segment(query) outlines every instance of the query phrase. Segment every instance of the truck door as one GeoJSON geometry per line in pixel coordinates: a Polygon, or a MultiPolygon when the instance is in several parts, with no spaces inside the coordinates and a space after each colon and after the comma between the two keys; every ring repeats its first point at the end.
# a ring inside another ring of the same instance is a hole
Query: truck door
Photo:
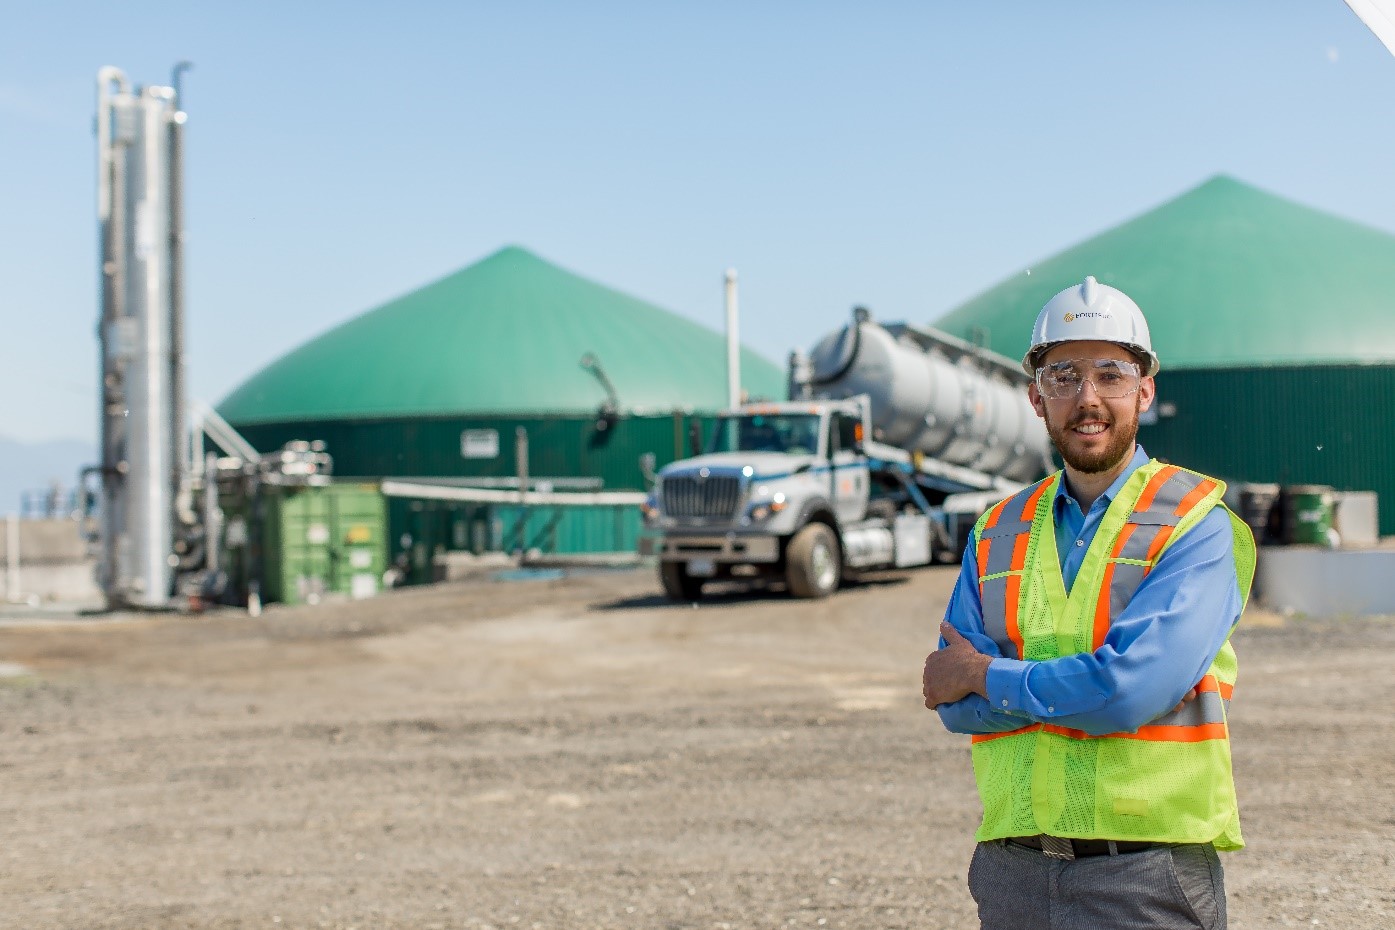
{"type": "Polygon", "coordinates": [[[829,439],[830,461],[830,486],[831,498],[840,523],[846,524],[864,519],[870,488],[869,472],[865,456],[860,452],[857,433],[860,420],[852,414],[836,412],[832,414],[829,439]]]}

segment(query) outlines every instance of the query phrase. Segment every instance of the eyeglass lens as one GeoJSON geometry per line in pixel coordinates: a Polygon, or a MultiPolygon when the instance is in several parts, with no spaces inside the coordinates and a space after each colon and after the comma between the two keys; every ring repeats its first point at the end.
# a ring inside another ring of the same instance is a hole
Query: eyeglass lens
{"type": "Polygon", "coordinates": [[[1126,396],[1138,389],[1140,382],[1140,372],[1138,366],[1128,361],[1109,359],[1072,359],[1053,363],[1040,369],[1038,375],[1038,388],[1044,395],[1054,398],[1074,397],[1081,391],[1086,380],[1092,384],[1097,395],[1103,398],[1118,398],[1126,396]]]}

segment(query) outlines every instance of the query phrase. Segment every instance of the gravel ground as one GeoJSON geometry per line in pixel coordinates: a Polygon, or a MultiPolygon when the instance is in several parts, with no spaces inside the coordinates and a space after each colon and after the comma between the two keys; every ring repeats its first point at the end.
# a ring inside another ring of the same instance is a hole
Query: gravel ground
{"type": "MultiPolygon", "coordinates": [[[[977,926],[964,879],[978,813],[965,739],[947,734],[920,704],[919,669],[954,579],[954,569],[931,569],[864,582],[824,602],[797,602],[778,594],[721,594],[697,608],[663,603],[648,571],[591,572],[553,581],[468,583],[394,593],[372,601],[240,616],[0,621],[0,928],[310,927],[531,928],[967,928],[977,926]]],[[[1237,777],[1248,848],[1226,857],[1232,927],[1395,927],[1395,674],[1395,622],[1381,620],[1282,618],[1254,610],[1235,637],[1242,673],[1232,711],[1237,777]]]]}

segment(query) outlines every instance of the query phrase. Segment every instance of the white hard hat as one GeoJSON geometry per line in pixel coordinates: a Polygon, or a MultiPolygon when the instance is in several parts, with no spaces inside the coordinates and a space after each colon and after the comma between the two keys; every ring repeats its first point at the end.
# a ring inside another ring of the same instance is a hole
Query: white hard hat
{"type": "Polygon", "coordinates": [[[1033,329],[1031,345],[1022,362],[1023,369],[1030,377],[1035,374],[1035,362],[1046,349],[1063,342],[1078,341],[1103,341],[1124,345],[1144,360],[1144,376],[1156,375],[1160,367],[1159,359],[1152,349],[1148,325],[1138,305],[1122,291],[1108,285],[1099,284],[1093,276],[1087,276],[1082,284],[1064,289],[1049,300],[1038,315],[1033,329]]]}

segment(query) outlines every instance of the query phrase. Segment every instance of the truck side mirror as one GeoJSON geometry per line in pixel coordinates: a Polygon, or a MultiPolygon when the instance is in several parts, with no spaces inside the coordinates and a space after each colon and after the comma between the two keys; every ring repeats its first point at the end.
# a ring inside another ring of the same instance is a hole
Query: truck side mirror
{"type": "Polygon", "coordinates": [[[690,455],[696,456],[702,453],[702,443],[701,428],[699,424],[696,420],[690,420],[688,424],[688,443],[690,455]]]}

